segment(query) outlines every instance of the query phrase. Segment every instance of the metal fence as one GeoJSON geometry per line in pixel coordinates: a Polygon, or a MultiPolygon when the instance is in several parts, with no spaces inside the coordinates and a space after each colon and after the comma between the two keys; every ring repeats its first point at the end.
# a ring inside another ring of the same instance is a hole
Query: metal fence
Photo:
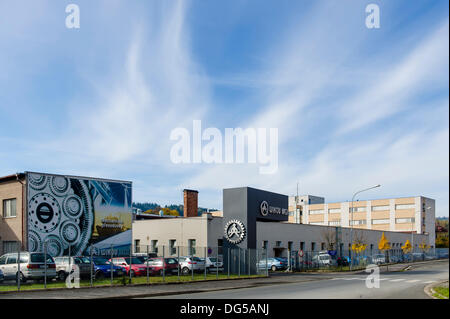
{"type": "Polygon", "coordinates": [[[32,253],[21,251],[6,254],[0,257],[0,290],[12,290],[48,288],[61,288],[70,287],[139,284],[150,284],[163,282],[186,281],[213,280],[254,276],[268,276],[268,260],[266,251],[262,249],[246,249],[219,247],[186,247],[142,245],[138,246],[128,245],[120,247],[105,247],[98,249],[91,246],[81,254],[74,255],[70,246],[65,249],[63,256],[52,256],[53,250],[51,244],[44,244],[41,251],[32,253]]]}
{"type": "Polygon", "coordinates": [[[54,250],[50,243],[44,244],[40,252],[32,253],[21,251],[6,254],[0,257],[0,290],[11,290],[72,287],[161,283],[161,282],[213,280],[254,276],[266,276],[275,271],[341,271],[362,269],[370,264],[385,265],[443,258],[448,258],[448,249],[417,250],[405,254],[402,249],[381,250],[368,250],[357,253],[351,251],[336,253],[332,251],[287,251],[287,257],[271,257],[265,249],[245,249],[221,247],[189,247],[153,245],[126,246],[97,249],[91,246],[81,254],[74,256],[69,245],[64,251],[64,256],[52,256],[54,250]]]}
{"type": "Polygon", "coordinates": [[[288,251],[288,257],[280,259],[285,260],[287,270],[295,271],[334,270],[340,271],[363,269],[369,264],[384,265],[422,261],[444,258],[448,258],[448,249],[434,249],[422,250],[418,249],[409,252],[405,252],[401,249],[380,250],[376,249],[362,251],[358,253],[351,251],[344,252],[340,254],[333,251],[288,251]]]}

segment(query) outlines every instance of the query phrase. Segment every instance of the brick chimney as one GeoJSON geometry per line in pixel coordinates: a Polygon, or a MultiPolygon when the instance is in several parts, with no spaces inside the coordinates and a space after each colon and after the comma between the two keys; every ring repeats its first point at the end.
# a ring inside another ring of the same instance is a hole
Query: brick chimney
{"type": "Polygon", "coordinates": [[[185,189],[183,190],[184,196],[184,200],[183,217],[197,217],[198,215],[198,191],[194,190],[185,189]]]}

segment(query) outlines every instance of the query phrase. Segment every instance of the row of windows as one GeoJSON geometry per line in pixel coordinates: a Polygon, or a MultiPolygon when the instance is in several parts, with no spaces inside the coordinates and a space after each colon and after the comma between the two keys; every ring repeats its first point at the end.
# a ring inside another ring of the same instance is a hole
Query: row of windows
{"type": "MultiPolygon", "coordinates": [[[[189,239],[188,242],[188,254],[196,255],[196,239],[189,239]]],[[[146,252],[147,248],[148,247],[141,247],[141,244],[139,239],[134,240],[134,245],[135,253],[142,253],[146,252]]],[[[169,250],[168,252],[172,255],[177,254],[177,244],[175,239],[171,239],[170,241],[169,239],[169,247],[168,245],[169,250]]],[[[159,245],[160,247],[158,240],[151,240],[149,249],[149,252],[158,253],[159,245]]]]}
{"type": "MultiPolygon", "coordinates": [[[[395,219],[396,224],[405,223],[413,223],[415,222],[415,218],[399,218],[395,219]]],[[[390,224],[390,219],[372,219],[372,221],[371,221],[373,225],[386,224],[390,224]]],[[[365,225],[367,224],[367,220],[363,219],[365,220],[354,220],[350,222],[350,225],[365,225]]],[[[328,224],[330,226],[340,226],[342,222],[338,221],[329,221],[328,224]]],[[[326,223],[324,222],[311,222],[308,224],[313,225],[326,225],[326,223]]]]}
{"type": "MultiPolygon", "coordinates": [[[[394,206],[396,210],[409,209],[415,208],[415,204],[398,204],[394,206]]],[[[387,205],[379,205],[377,206],[372,206],[371,209],[373,211],[389,211],[391,206],[387,205]]],[[[324,209],[314,209],[316,210],[311,210],[310,209],[309,214],[322,214],[325,212],[324,209]]],[[[366,207],[353,207],[353,212],[364,212],[366,211],[366,207]]],[[[330,208],[329,210],[328,208],[328,213],[341,213],[341,208],[330,208]]]]}

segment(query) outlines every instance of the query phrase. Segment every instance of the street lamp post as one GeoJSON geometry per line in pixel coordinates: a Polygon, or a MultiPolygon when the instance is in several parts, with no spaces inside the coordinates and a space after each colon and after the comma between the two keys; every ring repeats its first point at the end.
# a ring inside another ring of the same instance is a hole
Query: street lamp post
{"type": "MultiPolygon", "coordinates": [[[[354,194],[352,198],[351,205],[351,212],[350,223],[351,227],[350,236],[350,253],[352,249],[352,243],[353,239],[352,235],[353,229],[353,210],[354,210],[353,206],[354,198],[355,198],[357,194],[376,188],[380,187],[381,186],[379,183],[378,185],[365,189],[359,191],[355,193],[354,194]]],[[[350,272],[352,269],[353,259],[354,259],[352,255],[351,254],[350,267],[350,272]]]]}

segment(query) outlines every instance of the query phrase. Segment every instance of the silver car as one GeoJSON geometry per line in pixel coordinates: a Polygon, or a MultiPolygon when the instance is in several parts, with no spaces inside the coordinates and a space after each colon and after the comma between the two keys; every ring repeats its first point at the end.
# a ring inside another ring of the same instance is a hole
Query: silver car
{"type": "Polygon", "coordinates": [[[183,274],[188,274],[193,271],[194,272],[200,272],[205,270],[205,261],[203,261],[199,258],[194,256],[195,257],[188,256],[178,257],[179,266],[182,273],[183,274]]]}
{"type": "Polygon", "coordinates": [[[75,266],[77,266],[79,270],[80,277],[85,278],[89,278],[91,273],[91,265],[89,257],[72,257],[64,256],[62,257],[55,257],[54,259],[56,266],[56,270],[57,276],[59,281],[64,281],[69,274],[73,272],[75,266]]]}
{"type": "Polygon", "coordinates": [[[386,259],[385,255],[381,254],[376,254],[372,256],[372,263],[379,265],[380,264],[384,264],[386,263],[386,259]]]}
{"type": "Polygon", "coordinates": [[[19,259],[18,253],[9,253],[0,257],[0,268],[3,273],[5,280],[17,280],[20,278],[20,282],[25,282],[28,280],[43,280],[45,276],[50,280],[56,278],[56,267],[53,258],[49,255],[46,256],[42,253],[32,252],[34,253],[26,252],[20,252],[20,261],[19,259]]]}

